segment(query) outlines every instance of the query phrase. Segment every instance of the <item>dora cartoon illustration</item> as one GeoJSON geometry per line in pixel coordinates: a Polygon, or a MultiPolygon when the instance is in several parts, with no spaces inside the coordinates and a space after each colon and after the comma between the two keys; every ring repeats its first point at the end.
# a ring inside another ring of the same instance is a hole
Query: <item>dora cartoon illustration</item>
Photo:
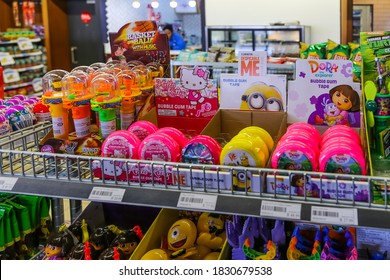
{"type": "Polygon", "coordinates": [[[303,175],[301,174],[297,174],[291,177],[291,187],[295,187],[294,193],[295,192],[297,196],[304,196],[305,188],[305,183],[308,183],[308,178],[305,179],[303,175]]]}
{"type": "MultiPolygon", "coordinates": [[[[360,110],[360,98],[358,94],[351,86],[347,85],[340,85],[331,89],[329,93],[330,97],[332,101],[340,111],[338,115],[334,117],[337,124],[350,125],[349,118],[349,112],[355,112],[360,110]]],[[[334,121],[330,119],[329,119],[328,121],[334,121]]]]}

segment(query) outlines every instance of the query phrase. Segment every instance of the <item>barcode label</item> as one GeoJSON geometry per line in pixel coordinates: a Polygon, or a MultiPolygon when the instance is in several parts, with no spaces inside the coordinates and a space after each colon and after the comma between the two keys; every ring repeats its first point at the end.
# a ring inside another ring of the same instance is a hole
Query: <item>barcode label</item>
{"type": "Polygon", "coordinates": [[[215,210],[216,206],[217,199],[218,195],[206,195],[202,194],[186,193],[181,193],[178,200],[177,207],[205,210],[215,210]]]}
{"type": "Polygon", "coordinates": [[[107,201],[112,201],[121,202],[123,199],[125,191],[125,189],[112,188],[94,187],[91,192],[88,199],[92,200],[107,201]]]}
{"type": "Polygon", "coordinates": [[[298,219],[298,221],[301,217],[301,204],[284,203],[280,202],[268,201],[262,201],[260,212],[260,216],[268,217],[281,218],[294,219],[298,219]]]}
{"type": "Polygon", "coordinates": [[[0,177],[0,191],[8,191],[12,190],[16,183],[18,179],[16,178],[14,178],[0,177]]]}
{"type": "Polygon", "coordinates": [[[318,216],[333,217],[339,217],[339,213],[337,212],[322,211],[318,211],[314,210],[313,213],[313,215],[318,216]]]}
{"type": "Polygon", "coordinates": [[[327,207],[311,206],[311,221],[321,223],[327,223],[343,225],[358,225],[358,218],[357,209],[327,207]]]}

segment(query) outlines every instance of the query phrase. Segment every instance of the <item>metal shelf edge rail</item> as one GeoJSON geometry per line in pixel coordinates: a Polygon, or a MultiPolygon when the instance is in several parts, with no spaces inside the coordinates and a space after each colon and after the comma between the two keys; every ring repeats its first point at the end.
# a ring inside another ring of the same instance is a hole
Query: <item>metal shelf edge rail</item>
{"type": "Polygon", "coordinates": [[[332,210],[338,211],[354,210],[355,220],[339,224],[348,224],[363,227],[390,228],[390,209],[388,201],[388,177],[359,176],[289,170],[278,170],[263,168],[251,168],[235,166],[221,166],[135,160],[44,153],[38,152],[38,140],[49,127],[41,126],[9,137],[0,139],[0,191],[81,200],[93,200],[118,203],[170,208],[193,209],[202,204],[191,205],[181,204],[183,196],[188,200],[190,195],[194,196],[193,200],[214,199],[214,205],[207,209],[198,209],[222,213],[269,217],[308,222],[318,222],[313,219],[313,211],[319,210],[328,211],[332,210]],[[276,189],[272,192],[266,192],[266,180],[273,177],[275,182],[279,176],[286,176],[291,179],[296,174],[302,175],[304,179],[308,176],[321,180],[319,197],[312,197],[305,191],[303,196],[296,196],[290,188],[288,194],[278,194],[276,189]],[[368,190],[366,202],[355,200],[355,188],[353,188],[352,200],[341,199],[338,195],[341,181],[349,181],[354,185],[362,182],[370,186],[375,182],[380,182],[383,187],[384,204],[373,204],[372,193],[368,190]],[[323,181],[330,179],[336,183],[336,197],[331,199],[322,196],[323,181]],[[240,191],[232,188],[239,173],[247,175],[240,191]],[[109,196],[93,198],[92,194],[96,193],[96,188],[109,196]],[[275,211],[270,214],[261,212],[270,205],[275,211]],[[96,173],[96,170],[110,170],[110,174],[96,173]],[[117,192],[123,194],[118,198],[110,195],[117,192]],[[13,177],[14,184],[3,183],[13,177]],[[284,209],[284,213],[277,213],[276,209],[284,209]],[[292,210],[296,211],[295,215],[289,216],[292,210]],[[250,184],[252,191],[247,191],[250,184]]]}

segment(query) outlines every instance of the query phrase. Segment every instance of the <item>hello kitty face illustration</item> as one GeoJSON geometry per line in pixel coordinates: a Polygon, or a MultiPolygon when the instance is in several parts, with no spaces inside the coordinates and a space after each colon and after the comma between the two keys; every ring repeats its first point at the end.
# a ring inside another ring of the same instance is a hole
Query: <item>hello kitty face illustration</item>
{"type": "Polygon", "coordinates": [[[108,161],[110,162],[105,161],[104,166],[104,167],[102,170],[104,175],[113,176],[119,176],[122,174],[123,170],[121,167],[121,164],[123,163],[115,163],[112,161],[108,161]]]}
{"type": "Polygon", "coordinates": [[[209,71],[205,68],[200,67],[196,66],[194,69],[184,68],[181,69],[180,82],[183,87],[190,90],[201,90],[206,88],[207,86],[208,79],[209,75],[209,71]]]}

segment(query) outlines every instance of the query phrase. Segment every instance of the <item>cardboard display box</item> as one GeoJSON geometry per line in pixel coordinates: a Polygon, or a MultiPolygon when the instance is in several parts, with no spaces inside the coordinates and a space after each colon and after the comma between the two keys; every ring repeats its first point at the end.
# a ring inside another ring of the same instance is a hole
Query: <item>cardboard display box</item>
{"type": "MultiPolygon", "coordinates": [[[[168,232],[173,223],[181,218],[179,210],[171,209],[167,209],[163,208],[143,238],[138,246],[131,256],[130,260],[140,260],[144,254],[153,249],[161,248],[163,238],[166,238],[168,232]]],[[[225,242],[223,247],[219,255],[219,259],[226,259],[227,255],[227,242],[225,242]]]]}

